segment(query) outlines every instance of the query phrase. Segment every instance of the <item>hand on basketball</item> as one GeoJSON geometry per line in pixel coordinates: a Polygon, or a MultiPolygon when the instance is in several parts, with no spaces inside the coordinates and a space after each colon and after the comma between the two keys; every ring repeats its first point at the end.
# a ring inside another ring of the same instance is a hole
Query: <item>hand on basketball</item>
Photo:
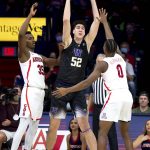
{"type": "Polygon", "coordinates": [[[68,92],[67,93],[67,88],[57,88],[57,90],[53,91],[52,94],[54,96],[57,98],[59,98],[66,95],[68,92]]]}
{"type": "Polygon", "coordinates": [[[37,2],[33,4],[30,10],[30,14],[33,16],[34,16],[37,10],[38,3],[37,2]]]}

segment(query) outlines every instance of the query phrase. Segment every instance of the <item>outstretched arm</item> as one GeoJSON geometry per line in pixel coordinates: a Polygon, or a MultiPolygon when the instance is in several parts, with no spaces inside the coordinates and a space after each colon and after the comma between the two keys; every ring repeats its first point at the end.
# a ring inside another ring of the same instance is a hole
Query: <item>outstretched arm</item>
{"type": "Polygon", "coordinates": [[[60,60],[62,53],[64,45],[65,44],[61,43],[61,48],[59,48],[59,55],[57,59],[52,58],[48,58],[44,56],[42,56],[44,65],[45,65],[50,68],[50,67],[57,66],[60,64],[60,60]]]}
{"type": "Polygon", "coordinates": [[[103,61],[99,62],[98,62],[95,67],[93,72],[90,74],[88,78],[77,84],[71,87],[67,88],[56,88],[58,89],[51,94],[55,96],[58,98],[63,96],[69,93],[80,91],[86,88],[92,84],[99,76],[100,78],[101,72],[105,72],[106,71],[107,63],[103,61]]]}
{"type": "Polygon", "coordinates": [[[90,48],[93,42],[94,41],[98,31],[100,23],[100,20],[98,10],[97,5],[95,0],[91,0],[92,10],[93,14],[93,18],[94,18],[93,22],[90,28],[89,32],[85,38],[86,43],[87,41],[88,51],[90,51],[90,48]]]}
{"type": "Polygon", "coordinates": [[[62,38],[64,43],[64,48],[68,47],[68,46],[71,42],[71,35],[70,34],[71,30],[70,19],[71,15],[71,11],[70,0],[66,0],[64,11],[63,18],[63,34],[62,38]]]}
{"type": "MultiPolygon", "coordinates": [[[[108,23],[107,16],[108,14],[105,9],[101,8],[100,10],[99,8],[100,19],[104,27],[106,38],[107,39],[114,39],[114,37],[110,28],[109,24],[108,23]]],[[[121,55],[122,54],[121,51],[120,52],[118,45],[117,47],[117,51],[116,52],[121,55]]]]}
{"type": "Polygon", "coordinates": [[[34,3],[31,8],[30,11],[29,15],[28,16],[22,25],[19,32],[18,39],[18,57],[20,61],[24,61],[25,59],[29,58],[29,53],[30,52],[26,51],[25,47],[26,49],[26,38],[25,34],[26,34],[29,23],[31,19],[35,14],[37,10],[38,3],[34,3]]]}

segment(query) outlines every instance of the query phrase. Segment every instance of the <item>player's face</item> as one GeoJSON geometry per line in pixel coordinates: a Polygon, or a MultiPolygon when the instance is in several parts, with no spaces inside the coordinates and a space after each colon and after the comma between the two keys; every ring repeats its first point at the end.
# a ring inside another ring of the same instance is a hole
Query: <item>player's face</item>
{"type": "Polygon", "coordinates": [[[34,38],[32,34],[26,34],[26,44],[27,48],[34,50],[35,46],[35,42],[34,38]]]}
{"type": "Polygon", "coordinates": [[[73,119],[70,123],[70,126],[71,130],[76,130],[80,127],[79,126],[77,122],[78,121],[74,119],[74,121],[73,119]]]}
{"type": "Polygon", "coordinates": [[[150,120],[148,120],[146,124],[146,128],[147,132],[149,132],[150,134],[150,120]]]}
{"type": "Polygon", "coordinates": [[[149,101],[147,96],[143,95],[142,94],[139,98],[139,102],[140,106],[144,107],[148,106],[149,101]]]}
{"type": "Polygon", "coordinates": [[[85,35],[85,26],[81,24],[77,24],[74,29],[73,32],[75,38],[77,38],[82,39],[85,35]]]}

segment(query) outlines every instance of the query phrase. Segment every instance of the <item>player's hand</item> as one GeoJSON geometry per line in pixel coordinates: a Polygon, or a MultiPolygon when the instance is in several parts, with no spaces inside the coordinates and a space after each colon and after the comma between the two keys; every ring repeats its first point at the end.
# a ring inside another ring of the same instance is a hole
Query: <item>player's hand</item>
{"type": "Polygon", "coordinates": [[[102,23],[107,22],[107,16],[108,14],[105,9],[101,8],[102,9],[99,9],[100,20],[102,23]]]}
{"type": "Polygon", "coordinates": [[[52,92],[52,95],[56,97],[57,98],[59,98],[66,95],[67,93],[68,95],[68,91],[67,88],[57,88],[56,90],[52,92]]]}
{"type": "Polygon", "coordinates": [[[33,4],[30,10],[30,15],[33,16],[34,16],[37,10],[38,3],[37,2],[33,4]]]}
{"type": "Polygon", "coordinates": [[[7,119],[1,123],[3,124],[1,125],[5,126],[9,126],[11,123],[11,121],[7,119]]]}

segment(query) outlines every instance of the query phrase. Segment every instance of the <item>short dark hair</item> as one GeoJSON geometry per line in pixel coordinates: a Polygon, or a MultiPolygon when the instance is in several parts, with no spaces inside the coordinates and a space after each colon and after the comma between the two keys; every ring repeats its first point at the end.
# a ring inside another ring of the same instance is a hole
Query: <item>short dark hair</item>
{"type": "Polygon", "coordinates": [[[29,31],[27,31],[26,34],[33,34],[29,31]]]}
{"type": "Polygon", "coordinates": [[[74,21],[72,25],[73,29],[75,28],[77,24],[82,24],[85,28],[86,30],[86,24],[84,20],[77,20],[75,21],[74,21]]]}
{"type": "Polygon", "coordinates": [[[149,100],[149,95],[147,91],[143,91],[139,93],[139,97],[143,95],[144,96],[146,96],[149,100]]]}
{"type": "Polygon", "coordinates": [[[116,52],[117,48],[117,44],[114,39],[107,39],[104,44],[108,52],[109,51],[111,53],[116,52]]]}

